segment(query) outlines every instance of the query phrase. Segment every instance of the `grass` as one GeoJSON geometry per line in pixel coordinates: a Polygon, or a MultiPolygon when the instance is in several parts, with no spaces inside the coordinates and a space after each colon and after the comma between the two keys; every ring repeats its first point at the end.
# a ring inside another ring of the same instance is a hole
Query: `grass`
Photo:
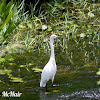
{"type": "MultiPolygon", "coordinates": [[[[38,16],[35,16],[36,5],[38,4],[38,0],[37,2],[33,7],[31,3],[30,6],[31,14],[28,14],[28,12],[25,12],[24,7],[24,0],[18,5],[18,3],[14,4],[13,5],[13,0],[9,2],[9,3],[6,7],[2,13],[7,9],[6,14],[4,13],[2,18],[1,16],[1,22],[0,39],[1,49],[4,49],[5,51],[6,46],[9,48],[7,52],[19,52],[20,47],[19,49],[16,45],[20,45],[23,49],[21,49],[19,53],[28,51],[28,52],[36,50],[44,50],[44,52],[48,50],[49,48],[49,37],[51,34],[55,34],[62,35],[65,37],[62,42],[61,40],[60,42],[60,46],[61,46],[65,49],[67,48],[67,44],[66,41],[74,41],[78,44],[83,38],[85,43],[85,38],[88,38],[89,40],[89,44],[97,43],[99,47],[100,34],[99,30],[100,26],[99,27],[100,20],[99,15],[100,17],[100,7],[98,10],[99,4],[89,2],[85,0],[72,1],[74,0],[65,1],[65,0],[62,3],[60,0],[58,1],[55,0],[41,5],[41,6],[38,12],[38,16]],[[6,16],[6,21],[5,19],[6,16]],[[45,30],[44,28],[45,26],[45,30]],[[12,48],[13,46],[13,50],[12,48]]],[[[6,0],[2,1],[1,5],[4,6],[6,5],[6,0]]],[[[1,11],[2,9],[2,8],[0,9],[1,11]]]]}
{"type": "MultiPolygon", "coordinates": [[[[33,7],[30,3],[31,13],[25,12],[24,5],[24,0],[19,4],[17,3],[14,4],[12,0],[6,5],[6,0],[2,0],[2,2],[0,2],[0,49],[0,63],[2,64],[6,63],[6,60],[1,58],[8,53],[23,53],[36,51],[43,52],[47,53],[50,50],[49,45],[49,38],[51,34],[63,35],[61,36],[65,37],[61,40],[59,40],[59,39],[55,41],[55,46],[59,47],[58,46],[58,43],[59,44],[63,52],[65,52],[66,56],[67,56],[69,61],[73,66],[75,62],[75,60],[73,63],[73,57],[74,57],[80,61],[80,57],[79,56],[75,56],[74,49],[77,49],[82,52],[82,59],[84,59],[84,64],[88,64],[92,56],[94,57],[96,61],[96,65],[100,64],[99,58],[100,42],[100,12],[99,14],[100,10],[99,2],[95,3],[91,1],[83,0],[63,0],[63,2],[55,0],[41,5],[39,10],[37,11],[35,6],[39,3],[37,2],[33,7]],[[38,12],[38,16],[35,16],[36,12],[38,12]]],[[[8,62],[12,57],[11,55],[7,60],[8,62]]]]}
{"type": "MultiPolygon", "coordinates": [[[[38,12],[39,12],[38,16],[35,16],[35,9],[38,2],[34,5],[34,8],[31,3],[30,6],[31,14],[28,14],[28,12],[25,12],[24,7],[24,0],[18,5],[17,3],[15,4],[13,4],[13,0],[9,2],[9,3],[2,13],[7,9],[6,14],[3,14],[3,17],[1,17],[0,39],[1,49],[6,48],[7,45],[10,49],[10,46],[14,44],[23,45],[23,47],[22,52],[24,52],[23,50],[28,51],[40,50],[42,49],[47,51],[44,44],[45,41],[47,41],[46,44],[48,48],[47,49],[49,49],[48,44],[49,46],[49,37],[51,34],[55,34],[62,35],[66,38],[62,41],[60,41],[60,45],[64,48],[66,48],[67,44],[63,42],[65,42],[67,39],[68,41],[72,40],[76,41],[78,44],[81,39],[83,39],[82,40],[87,37],[90,41],[88,42],[92,42],[96,41],[99,46],[100,35],[99,28],[100,17],[99,19],[100,13],[99,15],[100,7],[98,10],[99,5],[94,3],[89,2],[85,0],[81,0],[75,1],[71,0],[67,1],[64,0],[62,3],[60,0],[58,1],[55,0],[41,5],[41,6],[38,12]],[[43,28],[45,25],[46,29],[43,28]],[[27,16],[31,16],[31,18],[29,17],[27,16]],[[6,16],[6,21],[5,19],[6,16]]],[[[6,1],[4,1],[6,0],[2,1],[1,5],[4,6],[6,1]]],[[[16,48],[17,49],[16,53],[18,50],[17,46],[15,46],[14,48],[13,46],[14,52],[16,48]]]]}

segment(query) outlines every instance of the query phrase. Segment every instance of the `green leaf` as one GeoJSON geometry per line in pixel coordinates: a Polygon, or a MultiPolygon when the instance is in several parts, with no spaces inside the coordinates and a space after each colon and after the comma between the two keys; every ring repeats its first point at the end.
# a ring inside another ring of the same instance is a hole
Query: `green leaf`
{"type": "Polygon", "coordinates": [[[13,71],[10,70],[0,70],[0,74],[9,74],[13,71]]]}
{"type": "Polygon", "coordinates": [[[6,0],[2,0],[1,2],[0,0],[0,14],[1,16],[4,12],[5,8],[7,5],[6,4],[6,0]]]}
{"type": "Polygon", "coordinates": [[[5,21],[4,21],[0,27],[1,30],[4,26],[6,22],[7,24],[13,15],[13,10],[12,10],[7,17],[5,21]]]}
{"type": "Polygon", "coordinates": [[[6,64],[11,66],[14,65],[18,65],[15,63],[8,63],[6,64]]]}
{"type": "Polygon", "coordinates": [[[100,80],[96,83],[99,85],[100,85],[100,80]]]}
{"type": "Polygon", "coordinates": [[[5,62],[5,58],[0,58],[0,63],[5,62]]]}
{"type": "Polygon", "coordinates": [[[21,65],[18,67],[22,67],[20,68],[25,67],[26,67],[26,65],[21,65]]]}
{"type": "Polygon", "coordinates": [[[87,34],[94,34],[94,31],[92,29],[88,29],[86,33],[87,34]]]}
{"type": "Polygon", "coordinates": [[[48,32],[52,31],[52,29],[47,29],[48,32]]]}
{"type": "Polygon", "coordinates": [[[31,30],[32,28],[32,24],[28,22],[27,25],[31,30]]]}
{"type": "Polygon", "coordinates": [[[100,70],[95,74],[100,75],[100,70]]]}
{"type": "Polygon", "coordinates": [[[91,12],[88,12],[88,16],[93,18],[94,16],[95,15],[91,12]]]}
{"type": "Polygon", "coordinates": [[[16,22],[18,23],[13,23],[13,21],[11,21],[10,20],[9,25],[6,32],[3,34],[4,38],[6,38],[10,35],[8,34],[12,34],[11,33],[20,23],[20,21],[16,22]]]}
{"type": "Polygon", "coordinates": [[[16,77],[12,77],[14,76],[10,77],[12,82],[24,82],[22,78],[16,77]]]}
{"type": "Polygon", "coordinates": [[[32,68],[32,70],[34,70],[36,72],[42,72],[42,69],[36,68],[32,68]]]}
{"type": "Polygon", "coordinates": [[[10,61],[14,60],[13,59],[11,55],[9,54],[8,53],[5,57],[5,61],[9,60],[10,61]]]}
{"type": "Polygon", "coordinates": [[[8,4],[6,4],[6,1],[8,0],[2,0],[2,2],[0,4],[0,15],[4,15],[2,16],[2,20],[5,20],[8,15],[11,8],[13,4],[13,0],[10,0],[8,4]]]}
{"type": "Polygon", "coordinates": [[[4,70],[0,70],[0,74],[6,74],[6,71],[4,70]]]}

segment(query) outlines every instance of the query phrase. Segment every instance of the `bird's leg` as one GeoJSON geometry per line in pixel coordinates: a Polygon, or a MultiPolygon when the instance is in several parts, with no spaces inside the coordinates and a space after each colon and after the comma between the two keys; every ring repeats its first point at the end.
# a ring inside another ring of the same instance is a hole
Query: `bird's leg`
{"type": "Polygon", "coordinates": [[[46,85],[46,92],[48,92],[47,87],[47,82],[46,85]]]}
{"type": "Polygon", "coordinates": [[[54,76],[52,79],[52,90],[53,88],[53,84],[54,76]]]}
{"type": "Polygon", "coordinates": [[[52,90],[53,88],[53,81],[52,83],[52,90]]]}

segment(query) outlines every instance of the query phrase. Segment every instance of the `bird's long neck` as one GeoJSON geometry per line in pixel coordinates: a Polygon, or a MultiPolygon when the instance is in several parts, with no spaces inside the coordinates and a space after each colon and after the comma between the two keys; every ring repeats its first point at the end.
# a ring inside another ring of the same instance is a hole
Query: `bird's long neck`
{"type": "Polygon", "coordinates": [[[51,54],[50,58],[55,58],[54,47],[53,43],[53,39],[50,39],[50,42],[51,54]]]}

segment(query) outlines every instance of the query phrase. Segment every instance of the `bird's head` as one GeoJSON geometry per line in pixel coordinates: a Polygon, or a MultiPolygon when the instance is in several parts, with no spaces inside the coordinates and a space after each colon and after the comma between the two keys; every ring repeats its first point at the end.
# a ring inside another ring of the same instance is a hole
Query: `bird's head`
{"type": "Polygon", "coordinates": [[[59,36],[58,36],[54,34],[53,33],[50,37],[50,39],[63,38],[59,36]]]}

